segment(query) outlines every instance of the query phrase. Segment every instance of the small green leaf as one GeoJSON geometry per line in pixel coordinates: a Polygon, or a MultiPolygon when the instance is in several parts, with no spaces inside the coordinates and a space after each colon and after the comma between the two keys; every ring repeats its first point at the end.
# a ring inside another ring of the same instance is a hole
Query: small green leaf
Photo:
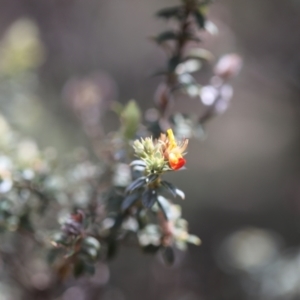
{"type": "Polygon", "coordinates": [[[99,241],[95,238],[91,236],[86,237],[83,241],[83,242],[86,246],[91,247],[97,250],[99,250],[101,245],[100,245],[99,241]]]}
{"type": "Polygon", "coordinates": [[[133,161],[128,165],[132,167],[133,166],[142,166],[146,167],[146,163],[142,160],[135,160],[133,161]]]}
{"type": "Polygon", "coordinates": [[[157,17],[166,18],[164,19],[174,18],[181,19],[182,17],[183,9],[182,11],[182,6],[174,6],[176,7],[171,7],[162,9],[157,12],[156,15],[157,17]]]}
{"type": "Polygon", "coordinates": [[[205,49],[199,48],[193,48],[188,51],[186,55],[185,60],[193,59],[197,59],[203,61],[212,61],[214,58],[213,54],[209,51],[205,49]]]}
{"type": "Polygon", "coordinates": [[[34,232],[34,230],[30,219],[29,212],[25,212],[24,214],[19,217],[19,226],[24,229],[30,232],[34,232]]]}
{"type": "Polygon", "coordinates": [[[139,178],[134,181],[126,188],[125,193],[130,193],[139,188],[140,188],[146,184],[147,180],[148,179],[144,176],[139,178]]]}
{"type": "Polygon", "coordinates": [[[98,253],[97,249],[96,249],[92,247],[84,247],[86,248],[82,248],[82,254],[84,254],[88,256],[89,260],[95,260],[97,257],[99,253],[98,253]]]}
{"type": "Polygon", "coordinates": [[[136,192],[131,194],[126,197],[125,198],[123,202],[121,207],[122,211],[125,211],[126,210],[131,206],[138,200],[141,195],[141,193],[140,192],[136,192]]]}
{"type": "Polygon", "coordinates": [[[60,244],[66,246],[68,246],[70,242],[71,241],[67,238],[66,234],[65,234],[61,232],[55,232],[57,233],[53,234],[52,239],[53,244],[60,244]]]}
{"type": "Polygon", "coordinates": [[[185,40],[193,41],[197,42],[201,42],[201,39],[197,36],[191,32],[188,32],[183,35],[183,36],[185,40]]]}
{"type": "Polygon", "coordinates": [[[112,239],[108,242],[107,249],[107,259],[111,259],[114,258],[117,253],[119,246],[119,244],[113,239],[112,239]]]}
{"type": "Polygon", "coordinates": [[[148,189],[146,190],[145,190],[142,196],[142,202],[145,208],[150,208],[154,205],[157,200],[157,194],[156,190],[152,189],[148,189]]]}
{"type": "Polygon", "coordinates": [[[128,139],[133,139],[135,136],[139,126],[141,118],[141,112],[138,106],[134,100],[130,100],[123,110],[121,114],[122,130],[124,137],[128,139]]]}
{"type": "Polygon", "coordinates": [[[176,186],[171,183],[167,181],[161,181],[161,185],[170,193],[172,193],[170,194],[174,196],[172,197],[176,197],[177,196],[176,191],[177,187],[176,189],[176,186]]]}
{"type": "Polygon", "coordinates": [[[162,255],[164,260],[166,264],[171,265],[173,265],[175,261],[175,257],[174,253],[173,248],[169,247],[164,247],[162,250],[162,255]]]}
{"type": "Polygon", "coordinates": [[[205,18],[201,10],[198,10],[194,12],[194,16],[198,26],[201,29],[205,29],[205,18]]]}
{"type": "Polygon", "coordinates": [[[82,274],[83,276],[83,274],[85,270],[85,266],[84,262],[80,259],[78,259],[75,264],[74,266],[73,273],[73,274],[75,277],[76,278],[80,277],[82,274]]]}
{"type": "Polygon", "coordinates": [[[155,37],[155,41],[159,44],[160,44],[167,41],[173,40],[177,40],[179,37],[179,36],[176,32],[169,30],[171,31],[167,31],[163,32],[157,36],[155,37]]]}
{"type": "Polygon", "coordinates": [[[183,201],[185,198],[185,193],[181,190],[180,189],[176,189],[176,193],[183,201]]]}
{"type": "Polygon", "coordinates": [[[180,62],[180,57],[178,56],[175,56],[171,57],[168,63],[168,69],[170,73],[171,71],[171,73],[175,71],[177,66],[178,66],[179,63],[180,65],[181,60],[180,62]]]}
{"type": "Polygon", "coordinates": [[[155,254],[160,248],[159,246],[151,245],[152,244],[142,247],[143,252],[146,253],[151,254],[155,254]]]}

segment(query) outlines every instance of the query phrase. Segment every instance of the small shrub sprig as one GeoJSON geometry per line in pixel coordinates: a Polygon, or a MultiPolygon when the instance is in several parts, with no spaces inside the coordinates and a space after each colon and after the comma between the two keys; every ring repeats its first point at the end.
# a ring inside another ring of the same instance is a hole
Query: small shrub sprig
{"type": "MultiPolygon", "coordinates": [[[[109,105],[103,100],[99,82],[112,83],[103,75],[73,81],[65,89],[65,96],[68,104],[80,121],[91,142],[91,147],[95,155],[91,157],[86,149],[78,149],[65,157],[59,157],[54,149],[40,150],[34,141],[20,138],[19,134],[12,130],[4,118],[0,117],[0,230],[1,237],[0,254],[8,272],[0,271],[0,275],[10,275],[22,290],[35,292],[39,289],[24,276],[24,261],[39,260],[40,264],[29,263],[31,273],[42,273],[47,282],[42,291],[51,298],[52,292],[72,274],[77,277],[86,273],[93,274],[98,261],[106,261],[114,257],[122,246],[133,245],[148,253],[161,253],[166,263],[171,264],[176,260],[174,249],[186,250],[188,242],[199,246],[201,239],[188,233],[188,222],[182,218],[181,206],[173,203],[172,198],[185,198],[184,192],[163,178],[165,173],[184,169],[186,163],[185,156],[190,136],[194,136],[198,127],[225,110],[232,95],[232,89],[228,82],[239,71],[241,60],[236,54],[225,55],[212,70],[212,77],[207,85],[203,86],[198,83],[193,73],[200,70],[203,64],[212,60],[212,53],[199,47],[201,39],[198,33],[215,27],[207,20],[206,11],[210,1],[182,0],[180,5],[160,10],[156,16],[168,20],[172,19],[178,25],[176,30],[168,30],[158,35],[155,40],[168,54],[167,68],[159,73],[165,77],[157,89],[154,101],[158,111],[158,118],[145,118],[146,127],[142,123],[142,113],[135,102],[131,101],[126,105],[108,100],[109,105]],[[198,97],[205,109],[194,118],[190,115],[172,112],[171,108],[178,91],[183,92],[190,97],[198,97]],[[108,110],[117,114],[121,125],[117,131],[106,133],[101,123],[101,118],[108,110]],[[26,245],[34,245],[34,251],[29,250],[26,245]],[[13,254],[6,250],[14,248],[13,254]],[[32,269],[41,264],[41,269],[32,269]],[[45,256],[50,264],[45,264],[45,256]]],[[[10,80],[18,82],[23,76],[11,75],[10,80]]],[[[25,75],[28,70],[21,70],[25,75]]],[[[33,299],[29,294],[26,299],[33,299]]]]}
{"type": "Polygon", "coordinates": [[[165,172],[178,170],[184,166],[186,161],[183,157],[184,152],[187,148],[188,140],[186,139],[179,144],[175,139],[172,129],[168,129],[167,134],[163,134],[157,139],[153,141],[153,137],[137,140],[133,144],[135,155],[141,160],[134,160],[131,164],[134,171],[140,172],[142,176],[138,178],[129,185],[125,191],[127,195],[122,205],[123,209],[126,209],[141,197],[143,206],[150,209],[156,202],[160,207],[164,207],[159,200],[157,190],[162,187],[166,188],[173,196],[180,195],[183,199],[185,195],[170,183],[161,179],[161,177],[165,172]]]}
{"type": "Polygon", "coordinates": [[[157,12],[157,17],[167,20],[171,20],[177,25],[175,29],[164,31],[152,39],[165,51],[168,60],[166,68],[155,74],[164,76],[164,80],[158,87],[155,94],[155,104],[159,111],[159,116],[156,122],[150,122],[149,127],[152,132],[157,136],[160,130],[164,131],[172,125],[177,135],[184,135],[201,137],[203,133],[203,127],[209,120],[225,111],[229,105],[232,94],[232,88],[228,83],[239,71],[241,67],[241,58],[236,54],[224,55],[212,70],[212,77],[208,85],[204,85],[200,84],[194,74],[200,71],[204,65],[208,65],[214,61],[214,55],[209,51],[199,46],[202,41],[201,35],[204,31],[215,35],[218,31],[217,27],[211,22],[207,18],[208,7],[212,1],[198,0],[182,0],[180,5],[163,9],[157,12]],[[198,112],[194,112],[190,114],[175,112],[173,110],[174,103],[178,93],[182,93],[193,99],[198,98],[200,101],[201,107],[198,112]]]}
{"type": "Polygon", "coordinates": [[[115,180],[115,184],[105,193],[100,196],[105,197],[105,212],[100,220],[95,219],[89,226],[83,226],[87,217],[80,211],[67,218],[63,224],[61,234],[57,233],[52,243],[57,249],[66,249],[68,260],[64,261],[60,269],[66,270],[65,262],[75,264],[74,274],[78,275],[79,270],[83,272],[92,270],[92,261],[98,257],[107,258],[113,257],[121,244],[126,244],[136,236],[136,241],[144,251],[154,253],[161,250],[166,262],[170,264],[174,262],[173,246],[185,249],[187,242],[199,245],[200,239],[188,233],[188,224],[181,216],[180,206],[175,204],[161,194],[164,190],[174,197],[185,198],[184,193],[171,183],[162,179],[164,173],[182,169],[186,162],[184,156],[188,143],[187,139],[177,143],[171,128],[166,134],[162,133],[158,139],[148,137],[135,140],[132,145],[137,159],[132,161],[129,165],[122,164],[123,169],[130,166],[132,175],[128,174],[128,169],[120,173],[120,163],[116,162],[115,169],[117,173],[111,175],[115,180]],[[116,176],[128,176],[134,180],[128,185],[126,178],[116,180],[116,176]],[[87,250],[88,245],[91,249],[87,250]]]}

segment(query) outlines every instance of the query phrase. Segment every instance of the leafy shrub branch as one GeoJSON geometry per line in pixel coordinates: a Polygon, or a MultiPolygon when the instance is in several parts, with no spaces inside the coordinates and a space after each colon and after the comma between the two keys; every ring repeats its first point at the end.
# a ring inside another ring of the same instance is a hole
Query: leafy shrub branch
{"type": "Polygon", "coordinates": [[[155,93],[154,108],[147,111],[144,119],[136,102],[130,101],[126,106],[113,101],[106,108],[97,102],[97,91],[91,83],[80,86],[81,97],[70,96],[69,106],[78,118],[90,139],[94,154],[90,155],[86,149],[79,149],[63,158],[58,156],[55,149],[40,150],[34,141],[22,138],[9,125],[4,118],[0,117],[0,198],[0,231],[2,239],[0,253],[7,267],[8,273],[22,289],[28,290],[33,287],[24,274],[23,260],[28,261],[37,256],[44,262],[46,256],[49,263],[46,267],[49,278],[46,289],[50,291],[72,274],[77,277],[87,273],[94,273],[97,262],[113,258],[122,246],[133,245],[148,253],[160,252],[167,264],[174,264],[175,256],[174,247],[185,251],[187,243],[200,245],[200,239],[188,232],[188,222],[182,218],[181,206],[174,201],[185,198],[184,192],[164,178],[164,174],[185,169],[188,138],[198,137],[206,122],[226,110],[232,95],[232,89],[228,82],[239,70],[242,60],[235,54],[225,55],[212,69],[211,79],[207,85],[200,84],[195,75],[203,65],[213,63],[213,55],[207,50],[200,47],[202,31],[214,33],[217,28],[206,18],[210,1],[182,0],[178,6],[165,8],[157,12],[157,17],[176,25],[175,29],[165,31],[152,38],[166,53],[167,61],[165,69],[156,73],[163,78],[155,93]],[[171,111],[178,92],[198,100],[203,108],[195,116],[171,111]],[[105,132],[101,123],[103,114],[108,111],[116,113],[120,121],[120,128],[114,132],[105,132]],[[9,248],[23,249],[15,259],[9,248]],[[84,96],[87,89],[89,96],[86,101],[84,96]]]}

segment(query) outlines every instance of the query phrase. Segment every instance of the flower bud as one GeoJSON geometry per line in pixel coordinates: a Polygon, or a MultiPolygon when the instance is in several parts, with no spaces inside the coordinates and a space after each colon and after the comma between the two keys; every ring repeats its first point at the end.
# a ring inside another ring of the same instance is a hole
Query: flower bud
{"type": "Polygon", "coordinates": [[[147,154],[151,155],[153,153],[154,149],[154,147],[153,142],[151,138],[146,138],[144,142],[144,149],[147,154]]]}
{"type": "Polygon", "coordinates": [[[133,147],[135,152],[138,157],[143,157],[143,155],[145,151],[144,146],[140,140],[135,140],[133,143],[133,147]]]}

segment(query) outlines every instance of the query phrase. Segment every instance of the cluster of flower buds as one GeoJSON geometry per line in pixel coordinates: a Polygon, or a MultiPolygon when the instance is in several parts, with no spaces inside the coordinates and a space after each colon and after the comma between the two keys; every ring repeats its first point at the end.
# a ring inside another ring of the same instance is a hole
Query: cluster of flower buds
{"type": "Polygon", "coordinates": [[[172,129],[168,129],[166,134],[162,133],[159,138],[155,140],[151,137],[135,141],[133,145],[136,156],[143,161],[133,161],[131,165],[140,165],[145,166],[145,172],[147,175],[152,174],[159,174],[165,171],[173,170],[177,170],[181,168],[185,165],[186,161],[183,157],[188,144],[188,139],[184,139],[182,142],[178,143],[175,138],[172,129]]]}
{"type": "Polygon", "coordinates": [[[159,138],[155,140],[151,137],[134,141],[133,146],[136,155],[139,159],[132,162],[131,165],[134,170],[138,169],[141,176],[132,182],[125,190],[126,196],[121,207],[124,211],[141,199],[144,207],[151,208],[156,202],[160,205],[158,194],[158,188],[166,188],[174,197],[179,196],[184,199],[184,193],[168,182],[161,179],[161,176],[164,172],[169,171],[179,170],[185,165],[186,161],[183,156],[188,144],[187,138],[180,143],[177,142],[171,129],[168,129],[167,134],[162,134],[159,138]]]}

